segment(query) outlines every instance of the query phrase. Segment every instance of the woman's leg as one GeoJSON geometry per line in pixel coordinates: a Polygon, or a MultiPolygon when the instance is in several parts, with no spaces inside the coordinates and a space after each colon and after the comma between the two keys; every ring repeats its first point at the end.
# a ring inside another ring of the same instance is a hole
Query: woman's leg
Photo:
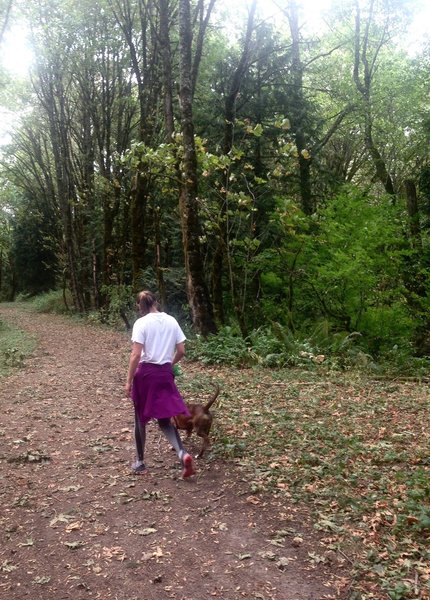
{"type": "Polygon", "coordinates": [[[170,418],[158,419],[158,423],[161,430],[169,442],[175,450],[181,462],[183,468],[182,473],[182,478],[187,478],[195,474],[194,462],[190,454],[187,453],[182,444],[177,428],[172,424],[170,418]]]}
{"type": "Polygon", "coordinates": [[[140,470],[144,470],[144,458],[146,438],[146,426],[141,423],[138,417],[137,411],[135,409],[135,422],[134,433],[135,437],[136,453],[137,461],[133,467],[135,471],[140,470]]]}
{"type": "Polygon", "coordinates": [[[158,424],[161,430],[169,442],[175,450],[179,458],[182,459],[182,456],[185,452],[182,442],[177,429],[171,422],[170,418],[166,418],[162,419],[158,419],[158,424]]]}

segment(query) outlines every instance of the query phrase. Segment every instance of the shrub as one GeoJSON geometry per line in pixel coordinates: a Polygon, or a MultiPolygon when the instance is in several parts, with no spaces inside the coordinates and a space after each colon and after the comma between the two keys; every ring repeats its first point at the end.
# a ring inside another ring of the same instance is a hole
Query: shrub
{"type": "Polygon", "coordinates": [[[218,333],[210,336],[205,340],[200,335],[190,341],[187,345],[187,355],[192,359],[199,360],[204,364],[233,365],[238,367],[247,365],[252,362],[252,356],[243,338],[240,334],[230,327],[227,326],[220,329],[218,333]]]}
{"type": "Polygon", "coordinates": [[[18,368],[23,366],[26,356],[32,352],[35,346],[35,340],[19,330],[11,327],[7,324],[0,320],[0,376],[10,372],[11,368],[18,368]]]}
{"type": "Polygon", "coordinates": [[[64,300],[64,295],[62,290],[52,290],[52,291],[41,294],[29,301],[32,307],[36,312],[43,313],[65,314],[69,312],[73,304],[70,292],[66,292],[66,298],[67,306],[64,300]]]}
{"type": "Polygon", "coordinates": [[[395,346],[401,347],[410,354],[412,353],[412,343],[416,326],[416,323],[409,315],[407,307],[404,303],[397,302],[390,306],[369,307],[363,315],[360,321],[360,330],[365,340],[370,352],[376,355],[382,354],[395,346]]]}
{"type": "Polygon", "coordinates": [[[111,286],[104,286],[101,290],[107,301],[106,306],[97,313],[93,313],[89,316],[91,321],[95,321],[106,324],[113,327],[123,326],[127,323],[131,325],[136,313],[134,303],[136,299],[131,286],[125,285],[113,285],[111,286]]]}

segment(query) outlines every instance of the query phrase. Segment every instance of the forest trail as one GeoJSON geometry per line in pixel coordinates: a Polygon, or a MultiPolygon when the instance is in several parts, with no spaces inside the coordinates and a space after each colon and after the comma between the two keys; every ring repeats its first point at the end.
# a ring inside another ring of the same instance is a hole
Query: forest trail
{"type": "MultiPolygon", "coordinates": [[[[280,499],[252,495],[237,464],[216,460],[199,461],[197,476],[183,482],[176,458],[154,425],[149,426],[147,456],[150,474],[138,477],[129,472],[134,455],[132,409],[123,392],[130,336],[56,316],[36,314],[17,305],[0,305],[0,319],[36,337],[37,349],[14,374],[0,380],[0,457],[1,497],[0,596],[12,600],[67,600],[99,599],[108,600],[201,600],[213,597],[229,600],[244,598],[266,600],[317,600],[347,597],[336,589],[341,578],[335,567],[310,562],[307,555],[319,541],[307,522],[306,511],[285,505],[280,499]],[[296,544],[282,532],[296,523],[307,532],[305,544],[296,544]]],[[[182,367],[189,377],[197,366],[189,363],[182,367]]]]}

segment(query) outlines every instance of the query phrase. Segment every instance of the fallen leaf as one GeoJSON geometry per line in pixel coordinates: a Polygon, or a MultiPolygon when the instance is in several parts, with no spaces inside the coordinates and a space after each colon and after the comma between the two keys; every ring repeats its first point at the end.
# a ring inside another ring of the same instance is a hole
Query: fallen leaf
{"type": "Polygon", "coordinates": [[[19,566],[14,565],[7,560],[5,560],[0,566],[0,571],[7,573],[11,572],[19,568],[17,567],[19,566]]]}
{"type": "Polygon", "coordinates": [[[50,582],[51,578],[50,576],[38,576],[33,579],[32,583],[42,585],[46,584],[50,582]]]}
{"type": "Polygon", "coordinates": [[[79,541],[74,541],[76,542],[65,542],[64,545],[73,550],[83,546],[83,543],[79,541]]]}
{"type": "Polygon", "coordinates": [[[292,540],[292,545],[296,547],[300,546],[303,542],[304,541],[302,537],[298,536],[295,536],[292,540]]]}
{"type": "Polygon", "coordinates": [[[149,528],[140,529],[135,532],[136,533],[139,535],[143,536],[147,536],[157,532],[157,529],[149,527],[149,528]]]}
{"type": "Polygon", "coordinates": [[[76,530],[80,530],[82,527],[82,522],[74,522],[69,524],[68,524],[66,528],[66,532],[70,532],[76,530]]]}

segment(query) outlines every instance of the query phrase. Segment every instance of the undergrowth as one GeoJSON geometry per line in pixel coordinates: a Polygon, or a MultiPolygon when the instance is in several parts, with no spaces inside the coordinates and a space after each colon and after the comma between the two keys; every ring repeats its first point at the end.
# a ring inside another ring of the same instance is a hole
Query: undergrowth
{"type": "Polygon", "coordinates": [[[305,503],[311,510],[315,528],[321,532],[326,549],[336,551],[354,579],[352,598],[382,600],[430,599],[430,398],[426,384],[374,380],[349,372],[323,376],[308,369],[264,369],[257,367],[239,370],[218,366],[200,371],[191,365],[177,381],[186,397],[208,389],[208,374],[221,383],[221,393],[214,411],[216,418],[212,436],[214,442],[208,461],[221,457],[236,461],[244,469],[253,494],[268,493],[285,498],[286,503],[305,503]]]}
{"type": "Polygon", "coordinates": [[[24,366],[26,357],[34,350],[35,344],[35,340],[23,332],[8,325],[4,321],[0,320],[0,377],[10,373],[12,369],[24,366]]]}
{"type": "Polygon", "coordinates": [[[205,339],[199,336],[191,337],[187,344],[187,356],[206,365],[228,365],[236,367],[259,366],[270,368],[301,367],[322,373],[334,371],[357,371],[373,375],[400,376],[428,377],[430,369],[430,357],[415,357],[411,347],[394,345],[388,350],[375,357],[369,353],[361,335],[355,332],[331,332],[319,326],[309,334],[296,334],[273,322],[270,326],[260,328],[251,332],[245,340],[233,327],[222,327],[218,333],[205,339]]]}
{"type": "Polygon", "coordinates": [[[32,309],[39,313],[54,314],[70,314],[74,311],[70,309],[73,305],[71,296],[68,292],[64,295],[61,290],[53,290],[28,299],[26,302],[32,309]]]}

